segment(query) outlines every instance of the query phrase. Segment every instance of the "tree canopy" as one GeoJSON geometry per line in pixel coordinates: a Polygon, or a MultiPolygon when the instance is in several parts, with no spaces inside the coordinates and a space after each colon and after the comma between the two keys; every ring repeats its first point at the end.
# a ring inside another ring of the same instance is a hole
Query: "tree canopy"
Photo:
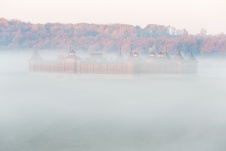
{"type": "Polygon", "coordinates": [[[0,19],[0,49],[34,49],[35,46],[39,49],[58,49],[67,50],[71,45],[75,50],[92,51],[98,51],[113,52],[121,48],[123,52],[130,52],[131,42],[133,40],[133,50],[145,53],[149,52],[150,48],[155,48],[151,51],[159,51],[168,52],[182,51],[185,53],[192,51],[196,53],[203,54],[217,53],[218,54],[226,54],[226,34],[214,35],[206,35],[206,30],[202,29],[199,34],[195,35],[188,34],[188,33],[185,29],[179,30],[173,27],[153,24],[150,24],[143,28],[136,26],[121,24],[114,24],[102,25],[81,23],[79,24],[62,24],[58,23],[36,24],[27,23],[17,20],[12,20],[0,19]]]}

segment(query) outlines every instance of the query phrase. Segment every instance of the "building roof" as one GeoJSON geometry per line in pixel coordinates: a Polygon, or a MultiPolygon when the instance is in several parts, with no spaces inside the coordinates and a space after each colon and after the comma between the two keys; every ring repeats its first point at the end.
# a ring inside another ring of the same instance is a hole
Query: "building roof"
{"type": "Polygon", "coordinates": [[[149,57],[155,57],[155,53],[153,52],[152,51],[149,55],[149,57]]]}
{"type": "Polygon", "coordinates": [[[74,55],[75,53],[75,51],[71,49],[69,53],[69,55],[74,55]]]}
{"type": "Polygon", "coordinates": [[[139,55],[136,51],[135,53],[133,53],[134,58],[135,57],[139,57],[139,55]]]}
{"type": "Polygon", "coordinates": [[[156,54],[154,52],[150,52],[148,57],[145,59],[148,61],[156,59],[156,54]]]}
{"type": "Polygon", "coordinates": [[[165,59],[171,59],[171,58],[168,53],[167,51],[165,54],[165,59]]]}
{"type": "Polygon", "coordinates": [[[191,52],[188,58],[188,60],[193,61],[197,61],[192,52],[191,52]]]}
{"type": "Polygon", "coordinates": [[[32,55],[30,59],[31,60],[37,60],[35,61],[39,60],[43,60],[37,51],[38,50],[35,50],[32,55]]]}
{"type": "Polygon", "coordinates": [[[183,57],[181,53],[182,52],[178,52],[178,53],[174,59],[175,60],[181,61],[185,59],[183,57]]]}
{"type": "Polygon", "coordinates": [[[160,51],[157,55],[157,58],[160,59],[164,59],[164,54],[161,52],[160,51]]]}
{"type": "Polygon", "coordinates": [[[70,48],[69,55],[63,58],[64,59],[80,59],[82,58],[78,57],[73,49],[72,50],[70,46],[70,48]]]}

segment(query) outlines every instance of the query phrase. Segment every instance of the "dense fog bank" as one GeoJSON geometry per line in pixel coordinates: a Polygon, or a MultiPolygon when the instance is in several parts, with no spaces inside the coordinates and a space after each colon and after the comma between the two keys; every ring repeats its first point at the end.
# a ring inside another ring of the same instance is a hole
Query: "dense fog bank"
{"type": "MultiPolygon", "coordinates": [[[[171,150],[218,151],[225,149],[226,122],[225,116],[226,98],[225,90],[226,88],[226,61],[223,59],[207,58],[197,58],[199,65],[198,73],[193,75],[90,75],[60,74],[42,73],[36,74],[28,72],[28,60],[33,52],[22,53],[0,52],[0,150],[8,151],[41,150],[61,151],[66,150],[70,151],[74,150],[89,151],[106,151],[127,150],[138,151],[142,150],[167,151],[171,150]]],[[[53,59],[56,55],[42,53],[47,59],[53,59]]]]}

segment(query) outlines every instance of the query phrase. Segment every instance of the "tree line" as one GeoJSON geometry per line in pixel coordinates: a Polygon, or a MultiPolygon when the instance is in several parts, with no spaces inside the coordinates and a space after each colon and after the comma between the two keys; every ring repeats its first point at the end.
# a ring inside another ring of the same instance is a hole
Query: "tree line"
{"type": "Polygon", "coordinates": [[[70,46],[74,49],[79,51],[96,52],[100,51],[109,53],[113,53],[122,50],[122,53],[128,53],[131,49],[131,45],[133,50],[139,53],[148,53],[151,51],[172,52],[174,53],[180,51],[184,53],[190,53],[191,51],[197,54],[226,54],[226,34],[212,35],[206,35],[206,30],[201,30],[199,34],[193,35],[189,34],[185,29],[179,30],[171,26],[167,26],[152,24],[150,24],[143,28],[139,26],[135,26],[122,24],[112,24],[104,25],[80,23],[78,24],[62,24],[58,23],[36,24],[29,23],[16,20],[7,20],[2,18],[0,21],[0,49],[4,50],[9,49],[33,49],[36,47],[37,49],[62,50],[68,50],[70,46]]]}

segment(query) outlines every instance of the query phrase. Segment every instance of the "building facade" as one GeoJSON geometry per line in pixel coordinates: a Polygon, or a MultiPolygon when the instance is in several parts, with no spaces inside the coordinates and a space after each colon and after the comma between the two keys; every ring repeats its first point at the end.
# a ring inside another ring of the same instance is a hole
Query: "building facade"
{"type": "Polygon", "coordinates": [[[65,57],[61,56],[56,60],[53,61],[45,60],[41,57],[37,51],[34,51],[33,55],[29,60],[29,72],[51,72],[66,73],[89,74],[156,74],[189,74],[189,73],[193,74],[197,72],[198,68],[198,63],[192,53],[191,53],[187,59],[182,56],[180,52],[172,59],[167,53],[161,53],[156,54],[152,52],[149,56],[145,58],[141,58],[138,53],[132,53],[126,58],[120,53],[117,58],[113,60],[109,60],[104,57],[102,53],[91,53],[89,58],[81,58],[77,56],[73,50],[70,51],[69,55],[65,57]]]}

